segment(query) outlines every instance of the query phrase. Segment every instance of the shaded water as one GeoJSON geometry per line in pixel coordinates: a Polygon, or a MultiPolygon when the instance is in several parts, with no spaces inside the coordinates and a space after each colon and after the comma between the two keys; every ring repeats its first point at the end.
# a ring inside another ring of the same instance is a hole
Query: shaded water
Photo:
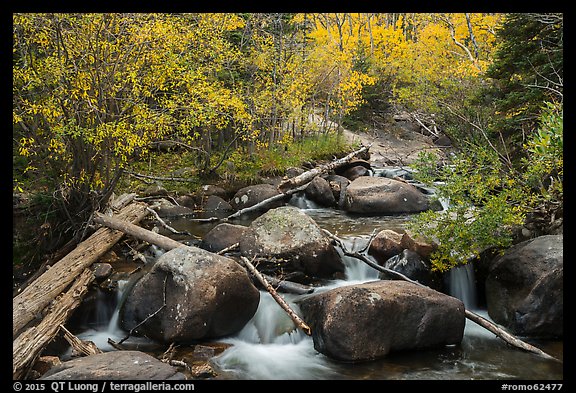
{"type": "MultiPolygon", "coordinates": [[[[460,344],[436,349],[391,353],[383,359],[358,363],[343,363],[332,360],[315,350],[312,338],[297,330],[292,321],[267,292],[261,291],[260,304],[252,320],[236,335],[219,340],[233,345],[211,360],[218,373],[218,379],[294,380],[298,379],[403,380],[462,380],[477,379],[562,380],[563,368],[561,363],[543,359],[535,355],[509,346],[493,334],[471,321],[467,320],[463,339],[460,344]]],[[[359,217],[341,211],[314,206],[300,196],[292,200],[291,204],[299,206],[322,227],[342,238],[349,249],[360,250],[365,246],[373,231],[388,229],[403,232],[410,216],[359,217]]],[[[477,301],[473,271],[468,266],[451,272],[447,278],[447,291],[453,296],[460,298],[468,308],[489,319],[487,312],[476,308],[477,301]]],[[[378,279],[378,271],[355,259],[344,256],[346,279],[329,282],[317,291],[328,290],[338,286],[354,284],[378,279]]],[[[120,340],[126,333],[119,330],[113,316],[108,324],[82,333],[79,337],[92,340],[104,350],[113,350],[102,340],[112,336],[120,340]]],[[[183,218],[169,222],[175,229],[187,231],[200,238],[218,223],[200,224],[183,218]]],[[[548,341],[537,343],[540,348],[561,359],[563,355],[563,342],[548,341]]],[[[296,302],[301,295],[281,294],[295,311],[299,312],[296,302]]],[[[237,224],[250,225],[248,220],[233,222],[237,224]]],[[[131,338],[136,346],[140,343],[137,338],[131,338]]]]}

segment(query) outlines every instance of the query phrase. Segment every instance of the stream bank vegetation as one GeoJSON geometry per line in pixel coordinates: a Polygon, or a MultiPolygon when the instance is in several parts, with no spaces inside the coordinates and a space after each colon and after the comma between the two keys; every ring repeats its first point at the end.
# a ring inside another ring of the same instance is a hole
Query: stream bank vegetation
{"type": "Polygon", "coordinates": [[[15,209],[14,268],[31,270],[50,254],[55,261],[90,234],[94,214],[105,209],[111,195],[143,183],[130,173],[167,178],[182,178],[188,181],[162,181],[177,193],[191,192],[205,182],[249,184],[262,176],[281,175],[287,167],[344,155],[352,149],[343,138],[342,125],[372,132],[376,121],[401,110],[434,118],[434,132],[448,136],[457,152],[448,166],[438,168],[429,155],[416,167],[423,181],[432,181],[452,205],[449,214],[423,213],[415,222],[415,230],[442,243],[434,259],[439,271],[461,263],[488,247],[503,247],[513,242],[513,228],[531,219],[534,234],[562,221],[563,14],[420,13],[196,14],[69,13],[13,14],[13,186],[15,209]]]}

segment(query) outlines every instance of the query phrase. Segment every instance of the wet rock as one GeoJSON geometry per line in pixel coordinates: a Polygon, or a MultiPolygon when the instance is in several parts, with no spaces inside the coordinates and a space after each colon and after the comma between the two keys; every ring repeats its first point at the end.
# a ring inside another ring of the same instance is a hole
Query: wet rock
{"type": "Polygon", "coordinates": [[[246,271],[233,260],[195,247],[181,247],[167,252],[158,258],[152,269],[139,280],[128,295],[125,303],[121,310],[121,326],[129,331],[148,318],[146,322],[137,328],[137,332],[159,342],[190,342],[201,339],[222,337],[238,332],[252,317],[256,311],[259,301],[259,291],[253,284],[246,271]]]}
{"type": "Polygon", "coordinates": [[[212,252],[217,252],[229,247],[239,242],[242,237],[248,229],[248,227],[240,225],[236,225],[227,223],[223,223],[217,225],[204,236],[200,245],[200,247],[212,252]]]}
{"type": "Polygon", "coordinates": [[[172,204],[162,204],[157,210],[158,215],[162,218],[181,216],[187,215],[188,216],[193,216],[196,214],[193,209],[185,206],[181,206],[172,204]]]}
{"type": "MultiPolygon", "coordinates": [[[[269,198],[281,194],[275,186],[268,184],[258,184],[256,185],[248,186],[238,190],[230,202],[231,206],[236,210],[239,210],[253,206],[258,203],[269,198]]],[[[282,206],[285,201],[279,200],[267,206],[264,210],[282,206]]]]}
{"type": "Polygon", "coordinates": [[[163,362],[143,352],[125,350],[127,351],[115,351],[82,357],[67,361],[51,369],[40,379],[45,380],[186,380],[185,375],[178,371],[178,369],[163,362]]]}
{"type": "Polygon", "coordinates": [[[401,244],[402,234],[396,232],[391,230],[386,229],[379,232],[372,241],[368,250],[368,254],[374,257],[378,263],[382,265],[390,258],[402,252],[403,248],[401,244]]]}
{"type": "Polygon", "coordinates": [[[311,327],[313,334],[314,348],[329,357],[343,361],[363,361],[381,358],[394,351],[423,349],[460,343],[463,337],[465,322],[464,306],[460,300],[433,290],[404,281],[395,281],[383,280],[341,287],[307,297],[298,303],[305,319],[311,327]]]}
{"type": "Polygon", "coordinates": [[[350,180],[342,176],[338,175],[331,175],[326,178],[329,184],[339,209],[342,209],[344,202],[344,198],[346,193],[346,189],[350,183],[350,180]]]}
{"type": "Polygon", "coordinates": [[[195,197],[191,195],[182,195],[175,198],[175,199],[178,204],[179,205],[194,209],[197,207],[197,201],[195,197]]]}
{"type": "Polygon", "coordinates": [[[367,170],[371,170],[372,168],[370,162],[363,159],[354,159],[342,165],[335,169],[335,174],[338,175],[345,176],[344,173],[348,171],[350,169],[356,167],[362,167],[366,169],[367,170]]]}
{"type": "MultiPolygon", "coordinates": [[[[413,251],[406,249],[399,254],[392,257],[386,261],[383,265],[385,268],[390,269],[402,274],[407,277],[429,287],[437,290],[441,289],[441,278],[432,272],[430,263],[426,260],[423,260],[420,255],[413,251]]],[[[392,273],[385,272],[381,272],[379,278],[393,280],[400,279],[392,273]]]]}
{"type": "Polygon", "coordinates": [[[344,272],[344,266],[335,248],[321,230],[314,220],[297,208],[290,206],[286,206],[270,210],[253,221],[250,226],[250,230],[245,233],[240,242],[241,253],[249,258],[258,255],[286,259],[294,269],[299,270],[316,277],[331,277],[335,272],[344,272]]]}
{"type": "Polygon", "coordinates": [[[344,210],[355,213],[366,214],[390,214],[413,213],[424,211],[429,209],[429,202],[428,198],[411,185],[403,182],[382,177],[374,177],[362,176],[351,182],[346,191],[346,195],[344,203],[344,210]]]}
{"type": "Polygon", "coordinates": [[[334,206],[336,202],[332,190],[328,181],[321,177],[317,176],[309,183],[305,190],[305,194],[307,198],[323,206],[330,207],[334,206]]]}
{"type": "Polygon", "coordinates": [[[99,282],[102,281],[107,278],[113,273],[113,269],[111,265],[107,263],[95,263],[93,264],[95,280],[99,282]]]}
{"type": "Polygon", "coordinates": [[[300,175],[306,171],[302,168],[294,167],[288,167],[285,172],[286,178],[292,178],[300,175]]]}
{"type": "Polygon", "coordinates": [[[152,184],[142,191],[143,196],[164,196],[168,195],[168,191],[162,185],[158,184],[152,184]]]}
{"type": "Polygon", "coordinates": [[[485,281],[487,309],[490,316],[493,320],[509,329],[513,334],[532,337],[563,337],[563,235],[545,235],[518,244],[508,249],[502,256],[497,258],[491,265],[485,281]]]}
{"type": "Polygon", "coordinates": [[[220,197],[215,195],[210,195],[204,200],[202,205],[202,209],[207,212],[218,213],[231,213],[234,209],[227,201],[220,197]]]}
{"type": "Polygon", "coordinates": [[[352,181],[362,176],[369,176],[370,174],[369,170],[363,166],[355,166],[350,168],[348,168],[344,173],[343,171],[342,176],[347,178],[351,181],[352,181]]]}

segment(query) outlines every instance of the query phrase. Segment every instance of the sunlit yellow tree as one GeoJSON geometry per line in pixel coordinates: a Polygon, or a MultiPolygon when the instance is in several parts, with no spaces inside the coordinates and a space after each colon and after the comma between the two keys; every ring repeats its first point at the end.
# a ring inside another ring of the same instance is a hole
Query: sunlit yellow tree
{"type": "Polygon", "coordinates": [[[326,123],[331,116],[336,122],[340,126],[345,115],[356,109],[363,100],[362,93],[363,88],[374,83],[375,79],[363,71],[358,65],[358,43],[361,39],[360,14],[336,13],[332,14],[311,14],[314,25],[313,31],[310,32],[309,37],[313,42],[313,49],[310,55],[311,66],[310,71],[310,77],[314,82],[315,92],[323,106],[324,119],[326,123]]]}
{"type": "MultiPolygon", "coordinates": [[[[56,198],[62,201],[71,224],[85,221],[86,215],[107,200],[129,159],[148,148],[150,142],[176,135],[193,141],[202,139],[205,132],[231,127],[241,131],[250,120],[242,102],[232,89],[219,82],[218,74],[239,55],[226,41],[228,31],[242,28],[242,20],[231,14],[174,15],[170,14],[13,14],[13,114],[15,151],[24,161],[24,173],[41,170],[56,198]]],[[[19,188],[23,173],[15,175],[15,186],[19,188]]]]}

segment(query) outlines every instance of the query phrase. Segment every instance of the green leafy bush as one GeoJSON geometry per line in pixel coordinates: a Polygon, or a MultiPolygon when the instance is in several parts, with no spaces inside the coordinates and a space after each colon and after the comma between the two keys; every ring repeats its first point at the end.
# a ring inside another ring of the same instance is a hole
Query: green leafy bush
{"type": "Polygon", "coordinates": [[[438,197],[448,202],[448,207],[443,211],[427,211],[416,216],[409,225],[410,229],[421,235],[438,243],[439,247],[430,259],[435,270],[444,271],[456,266],[467,263],[470,259],[489,247],[504,248],[513,244],[513,228],[524,223],[528,214],[537,211],[558,211],[558,206],[562,206],[563,192],[562,182],[563,176],[563,133],[562,104],[547,104],[540,118],[540,127],[525,145],[526,157],[518,168],[513,168],[493,149],[484,145],[474,144],[467,145],[452,161],[451,165],[438,167],[436,158],[430,153],[423,153],[414,167],[417,171],[416,178],[426,184],[436,187],[438,197]]]}

